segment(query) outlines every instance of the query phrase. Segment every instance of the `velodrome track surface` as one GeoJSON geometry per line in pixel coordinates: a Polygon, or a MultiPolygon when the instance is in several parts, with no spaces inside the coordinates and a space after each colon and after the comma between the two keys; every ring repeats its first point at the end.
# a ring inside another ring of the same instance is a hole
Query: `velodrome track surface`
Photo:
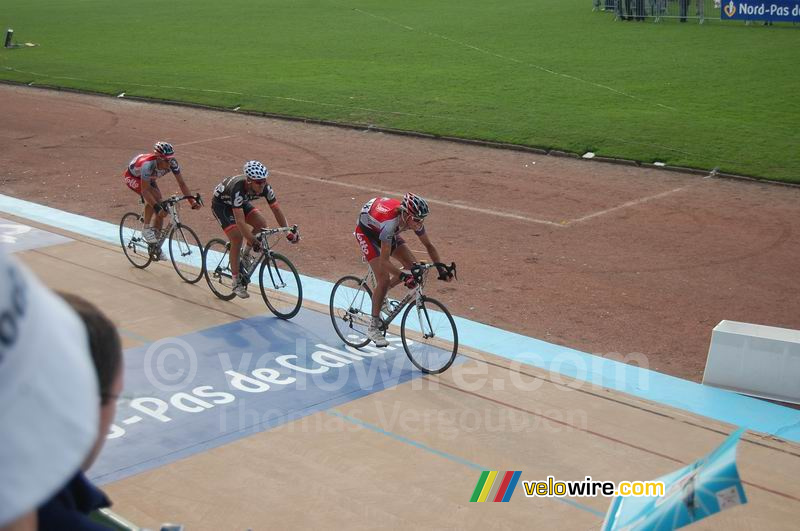
{"type": "MultiPolygon", "coordinates": [[[[143,271],[132,269],[117,246],[4,213],[3,235],[14,234],[16,254],[50,286],[80,293],[102,307],[119,326],[126,349],[126,383],[116,420],[117,430],[90,474],[105,485],[119,513],[141,525],[155,527],[166,520],[184,523],[188,529],[343,528],[491,528],[552,526],[565,529],[598,528],[609,502],[606,498],[537,499],[524,497],[520,486],[508,504],[470,504],[468,500],[482,469],[523,470],[522,479],[581,479],[586,475],[605,480],[652,479],[699,458],[719,444],[734,427],[611,390],[597,388],[503,358],[462,348],[461,361],[441,377],[424,377],[405,369],[374,372],[373,378],[359,378],[349,367],[336,369],[348,385],[326,388],[321,380],[306,381],[305,389],[281,388],[256,393],[215,381],[214,374],[230,368],[244,375],[258,367],[274,366],[278,354],[302,355],[330,341],[330,325],[319,304],[310,303],[295,320],[287,323],[265,315],[260,298],[226,303],[214,299],[203,284],[191,286],[180,282],[169,264],[156,264],[143,271]],[[200,385],[212,385],[234,397],[233,401],[193,413],[179,408],[197,407],[197,400],[169,401],[180,393],[197,396],[200,385]],[[200,367],[190,378],[169,379],[187,367],[189,349],[200,367]],[[157,345],[179,346],[182,339],[190,348],[159,359],[157,345]],[[154,397],[165,398],[166,409],[156,412],[154,397]],[[146,352],[156,353],[148,366],[146,352]]],[[[739,445],[739,469],[750,502],[697,524],[697,529],[794,529],[800,506],[800,445],[749,433],[739,445]]],[[[388,351],[362,363],[392,359],[398,352],[388,351]]]]}
{"type": "MultiPolygon", "coordinates": [[[[332,348],[330,324],[313,301],[294,322],[281,324],[267,315],[259,298],[222,304],[202,284],[186,286],[162,263],[142,272],[131,268],[116,245],[86,237],[91,232],[50,211],[31,220],[36,208],[1,198],[6,219],[45,230],[47,245],[18,253],[49,285],[84,294],[112,316],[125,338],[128,379],[117,422],[126,434],[110,441],[92,475],[106,485],[120,513],[145,526],[176,520],[196,529],[288,527],[496,527],[538,524],[580,529],[598,527],[608,499],[533,500],[518,491],[508,505],[467,504],[481,469],[523,470],[522,478],[651,479],[693,461],[717,445],[749,411],[783,419],[760,430],[796,440],[800,419],[794,412],[748,399],[740,402],[727,392],[717,405],[709,394],[699,406],[670,382],[662,397],[637,392],[635,380],[622,394],[605,375],[591,385],[522,362],[511,347],[496,356],[462,347],[462,362],[440,378],[424,378],[386,360],[398,359],[394,350],[364,363],[388,368],[365,383],[352,363],[357,380],[323,395],[310,383],[306,389],[274,388],[259,394],[228,388],[235,400],[191,413],[170,403],[165,419],[132,407],[137,399],[171,399],[177,391],[158,389],[141,364],[152,346],[170,337],[190,344],[203,364],[188,392],[202,385],[220,385],[219,372],[274,366],[277,354],[309,352],[323,343],[332,348]],[[708,416],[663,405],[667,402],[708,416]]],[[[275,186],[285,210],[302,224],[304,243],[288,250],[304,274],[330,279],[360,270],[348,229],[354,210],[373,190],[397,190],[398,174],[433,198],[458,198],[433,204],[441,216],[430,228],[445,255],[459,263],[460,283],[437,292],[457,314],[530,334],[541,325],[561,327],[557,339],[592,352],[633,351],[608,345],[644,343],[653,368],[679,373],[702,364],[712,323],[692,323],[698,313],[792,327],[791,299],[796,290],[786,266],[797,245],[787,220],[795,208],[797,190],[641,170],[168,107],[161,108],[158,125],[144,104],[0,86],[0,109],[11,121],[0,133],[3,193],[115,222],[136,204],[115,177],[127,158],[159,136],[176,142],[188,177],[203,191],[247,158],[263,157],[275,171],[275,186]],[[386,161],[386,152],[394,159],[391,169],[370,171],[386,161]],[[362,165],[362,171],[336,172],[348,164],[362,165]],[[680,221],[687,217],[699,222],[691,230],[680,221]],[[136,148],[118,147],[134,135],[136,148]],[[507,199],[530,194],[534,202],[507,199]],[[515,214],[497,221],[495,211],[515,214]]],[[[750,433],[740,445],[739,464],[750,503],[700,524],[710,528],[793,528],[800,509],[798,444],[750,433]]],[[[206,210],[184,215],[204,240],[217,234],[206,210]]],[[[533,342],[543,353],[553,346],[533,342]]],[[[184,397],[184,408],[198,404],[184,397]]]]}
{"type": "MultiPolygon", "coordinates": [[[[800,189],[704,177],[344,129],[0,84],[0,192],[113,223],[135,205],[135,198],[118,178],[130,158],[161,139],[172,141],[191,187],[207,196],[222,177],[238,171],[245,160],[260,158],[271,168],[273,185],[291,222],[299,223],[305,240],[292,253],[301,272],[332,281],[361,267],[351,233],[358,210],[367,199],[380,193],[412,190],[432,200],[428,230],[447,260],[459,263],[460,279],[456,286],[436,286],[436,296],[463,317],[594,354],[644,355],[651,369],[699,382],[701,378],[712,327],[724,319],[800,329],[796,260],[800,253],[796,226],[800,189]]],[[[184,215],[204,241],[221,233],[207,210],[184,215]]],[[[166,192],[177,189],[169,176],[161,181],[166,192]]]]}

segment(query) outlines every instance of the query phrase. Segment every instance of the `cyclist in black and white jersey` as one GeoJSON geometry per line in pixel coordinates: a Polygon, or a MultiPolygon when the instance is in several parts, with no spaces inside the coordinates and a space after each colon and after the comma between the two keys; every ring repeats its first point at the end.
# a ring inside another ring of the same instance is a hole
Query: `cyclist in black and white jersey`
{"type": "MultiPolygon", "coordinates": [[[[239,268],[234,265],[239,263],[241,246],[244,240],[248,243],[240,256],[247,261],[252,247],[259,251],[256,235],[267,226],[266,219],[251,202],[261,197],[266,199],[279,226],[286,227],[288,222],[279,205],[274,191],[267,181],[269,170],[259,161],[252,160],[245,163],[242,174],[225,178],[214,190],[211,210],[231,243],[230,256],[231,271],[233,279],[233,290],[236,295],[242,298],[250,297],[245,288],[239,281],[239,268]]],[[[287,233],[287,239],[292,243],[296,243],[300,240],[299,233],[287,233]]]]}

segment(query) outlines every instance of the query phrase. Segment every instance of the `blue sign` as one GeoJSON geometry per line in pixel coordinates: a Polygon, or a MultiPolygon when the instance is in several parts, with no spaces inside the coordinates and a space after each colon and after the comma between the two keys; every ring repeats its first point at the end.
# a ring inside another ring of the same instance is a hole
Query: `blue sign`
{"type": "Polygon", "coordinates": [[[722,20],[731,19],[769,21],[786,21],[795,22],[800,21],[800,0],[783,0],[759,1],[745,0],[741,1],[729,0],[726,2],[723,0],[720,11],[722,20]]]}
{"type": "Polygon", "coordinates": [[[741,428],[732,434],[712,453],[688,466],[655,480],[664,482],[665,495],[658,497],[617,497],[612,501],[603,526],[603,531],[623,530],[630,531],[667,531],[685,526],[721,511],[747,502],[736,464],[736,445],[745,428],[741,428]]]}
{"type": "Polygon", "coordinates": [[[89,472],[91,479],[101,484],[118,480],[262,431],[295,422],[290,429],[315,431],[317,422],[324,422],[326,429],[343,429],[341,417],[306,419],[311,415],[423,376],[408,360],[399,337],[387,335],[390,345],[382,349],[370,345],[359,350],[345,346],[335,334],[328,315],[304,309],[293,319],[286,321],[271,317],[252,317],[181,336],[162,339],[153,343],[125,351],[125,389],[102,453],[89,472]]]}
{"type": "Polygon", "coordinates": [[[71,239],[63,236],[4,219],[0,217],[0,247],[4,247],[9,252],[17,252],[70,242],[71,239]]]}

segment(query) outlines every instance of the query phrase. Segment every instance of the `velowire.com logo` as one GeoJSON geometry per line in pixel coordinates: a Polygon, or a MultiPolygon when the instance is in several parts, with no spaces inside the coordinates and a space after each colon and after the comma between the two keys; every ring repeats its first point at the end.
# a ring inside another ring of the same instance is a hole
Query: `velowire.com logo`
{"type": "Polygon", "coordinates": [[[521,475],[521,471],[506,471],[502,472],[494,471],[483,471],[478,481],[471,497],[470,502],[484,502],[488,501],[499,502],[509,502],[519,481],[521,475]]]}

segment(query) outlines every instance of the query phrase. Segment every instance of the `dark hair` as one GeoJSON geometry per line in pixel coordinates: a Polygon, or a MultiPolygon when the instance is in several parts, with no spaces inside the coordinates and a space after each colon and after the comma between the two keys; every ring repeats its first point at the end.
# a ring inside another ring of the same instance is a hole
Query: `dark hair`
{"type": "Polygon", "coordinates": [[[96,371],[100,392],[101,404],[104,405],[117,397],[111,396],[111,387],[120,369],[122,358],[121,340],[115,326],[107,316],[92,303],[77,295],[61,292],[57,293],[65,300],[80,317],[86,326],[90,347],[91,355],[96,371]]]}

